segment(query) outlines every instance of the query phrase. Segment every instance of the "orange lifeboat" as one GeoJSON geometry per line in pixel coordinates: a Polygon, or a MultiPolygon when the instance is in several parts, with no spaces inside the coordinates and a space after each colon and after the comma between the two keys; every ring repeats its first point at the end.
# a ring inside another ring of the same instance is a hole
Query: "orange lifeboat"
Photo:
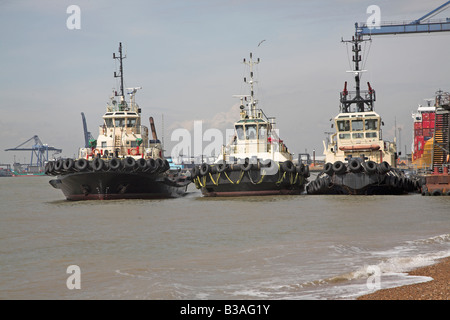
{"type": "Polygon", "coordinates": [[[343,146],[339,147],[339,150],[344,151],[355,151],[366,150],[370,150],[375,151],[380,149],[380,146],[376,144],[372,144],[370,145],[361,145],[343,146]]]}

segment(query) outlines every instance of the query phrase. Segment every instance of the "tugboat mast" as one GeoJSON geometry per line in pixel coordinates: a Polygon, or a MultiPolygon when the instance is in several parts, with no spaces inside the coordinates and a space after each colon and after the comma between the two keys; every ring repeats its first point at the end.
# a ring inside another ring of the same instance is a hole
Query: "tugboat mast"
{"type": "Polygon", "coordinates": [[[254,84],[255,82],[253,78],[253,66],[257,64],[259,64],[260,60],[259,57],[256,62],[252,60],[252,53],[250,53],[250,59],[248,62],[244,57],[243,62],[243,63],[247,64],[250,68],[250,81],[247,81],[246,77],[245,79],[244,77],[244,82],[250,84],[250,92],[251,90],[249,109],[251,117],[254,118],[256,117],[256,105],[257,101],[254,98],[254,84]]]}
{"type": "Polygon", "coordinates": [[[361,58],[360,52],[362,51],[360,43],[366,41],[371,41],[371,39],[363,39],[363,36],[356,33],[351,40],[342,40],[342,42],[348,43],[352,43],[352,48],[353,54],[354,70],[347,72],[353,72],[355,75],[355,88],[354,97],[351,99],[349,99],[349,93],[347,90],[347,82],[345,82],[344,90],[341,94],[342,112],[346,113],[351,112],[350,109],[351,104],[356,104],[356,111],[358,112],[373,111],[373,103],[375,100],[375,91],[371,87],[368,81],[368,91],[361,91],[360,84],[360,74],[366,70],[360,70],[360,66],[361,58]],[[368,110],[365,110],[365,105],[368,105],[368,110]],[[364,93],[364,97],[360,94],[364,93]]]}
{"type": "Polygon", "coordinates": [[[123,67],[122,60],[127,57],[126,56],[124,57],[122,53],[122,44],[120,41],[119,46],[119,55],[117,58],[115,53],[113,53],[113,59],[118,59],[119,61],[120,66],[119,67],[119,74],[117,75],[115,71],[114,73],[114,77],[116,78],[120,77],[120,95],[118,95],[116,91],[115,96],[120,96],[121,98],[121,102],[124,102],[125,100],[124,92],[123,87],[123,67]]]}

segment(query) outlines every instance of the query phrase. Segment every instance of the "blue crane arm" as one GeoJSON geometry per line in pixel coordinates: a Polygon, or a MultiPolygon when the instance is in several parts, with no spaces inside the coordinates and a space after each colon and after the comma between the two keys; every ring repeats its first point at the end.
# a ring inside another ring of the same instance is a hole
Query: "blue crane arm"
{"type": "Polygon", "coordinates": [[[450,31],[450,18],[446,18],[437,20],[427,20],[430,18],[446,9],[450,6],[450,1],[447,2],[435,9],[418,19],[414,20],[398,22],[384,22],[377,26],[369,26],[365,23],[355,23],[356,33],[359,35],[381,35],[398,34],[421,33],[428,33],[450,31]],[[426,20],[429,22],[422,22],[426,20]]]}

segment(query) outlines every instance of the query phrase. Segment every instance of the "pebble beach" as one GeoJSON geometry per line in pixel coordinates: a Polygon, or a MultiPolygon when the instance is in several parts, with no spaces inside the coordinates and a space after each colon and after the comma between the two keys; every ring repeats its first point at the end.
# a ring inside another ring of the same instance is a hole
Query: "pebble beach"
{"type": "Polygon", "coordinates": [[[430,266],[422,267],[414,270],[408,273],[409,275],[418,276],[425,276],[433,278],[433,280],[427,282],[386,289],[382,289],[370,294],[358,297],[358,300],[450,300],[450,257],[447,257],[430,266]]]}

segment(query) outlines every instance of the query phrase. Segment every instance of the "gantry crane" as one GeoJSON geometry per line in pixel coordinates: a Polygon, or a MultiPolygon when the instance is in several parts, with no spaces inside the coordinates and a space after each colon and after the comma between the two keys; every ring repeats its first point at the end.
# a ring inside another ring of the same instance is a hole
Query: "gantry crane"
{"type": "Polygon", "coordinates": [[[355,24],[357,35],[384,35],[397,34],[420,33],[430,33],[435,32],[450,31],[450,18],[447,18],[435,20],[429,20],[434,16],[440,13],[450,7],[450,1],[447,2],[423,16],[418,19],[414,20],[398,22],[382,22],[378,25],[369,25],[366,23],[355,24]]]}
{"type": "MultiPolygon", "coordinates": [[[[431,18],[450,7],[450,1],[446,2],[418,19],[414,20],[399,22],[381,22],[377,25],[372,25],[365,23],[355,23],[355,38],[363,41],[364,36],[388,35],[395,35],[421,33],[429,33],[450,31],[450,18],[431,20],[431,18]]],[[[440,90],[436,92],[436,96],[437,118],[434,128],[434,134],[432,153],[432,161],[431,166],[432,170],[437,169],[442,170],[444,164],[450,162],[449,158],[450,154],[450,112],[449,101],[450,97],[448,92],[443,92],[440,90]]]]}
{"type": "Polygon", "coordinates": [[[48,146],[47,144],[43,144],[37,135],[35,135],[29,139],[21,144],[14,148],[5,149],[5,151],[31,151],[31,155],[30,166],[35,166],[40,168],[44,167],[46,161],[48,161],[48,152],[53,151],[56,153],[61,153],[62,149],[57,148],[48,146]],[[29,147],[22,147],[32,141],[35,143],[29,147]],[[35,162],[33,161],[35,157],[35,162]]]}

